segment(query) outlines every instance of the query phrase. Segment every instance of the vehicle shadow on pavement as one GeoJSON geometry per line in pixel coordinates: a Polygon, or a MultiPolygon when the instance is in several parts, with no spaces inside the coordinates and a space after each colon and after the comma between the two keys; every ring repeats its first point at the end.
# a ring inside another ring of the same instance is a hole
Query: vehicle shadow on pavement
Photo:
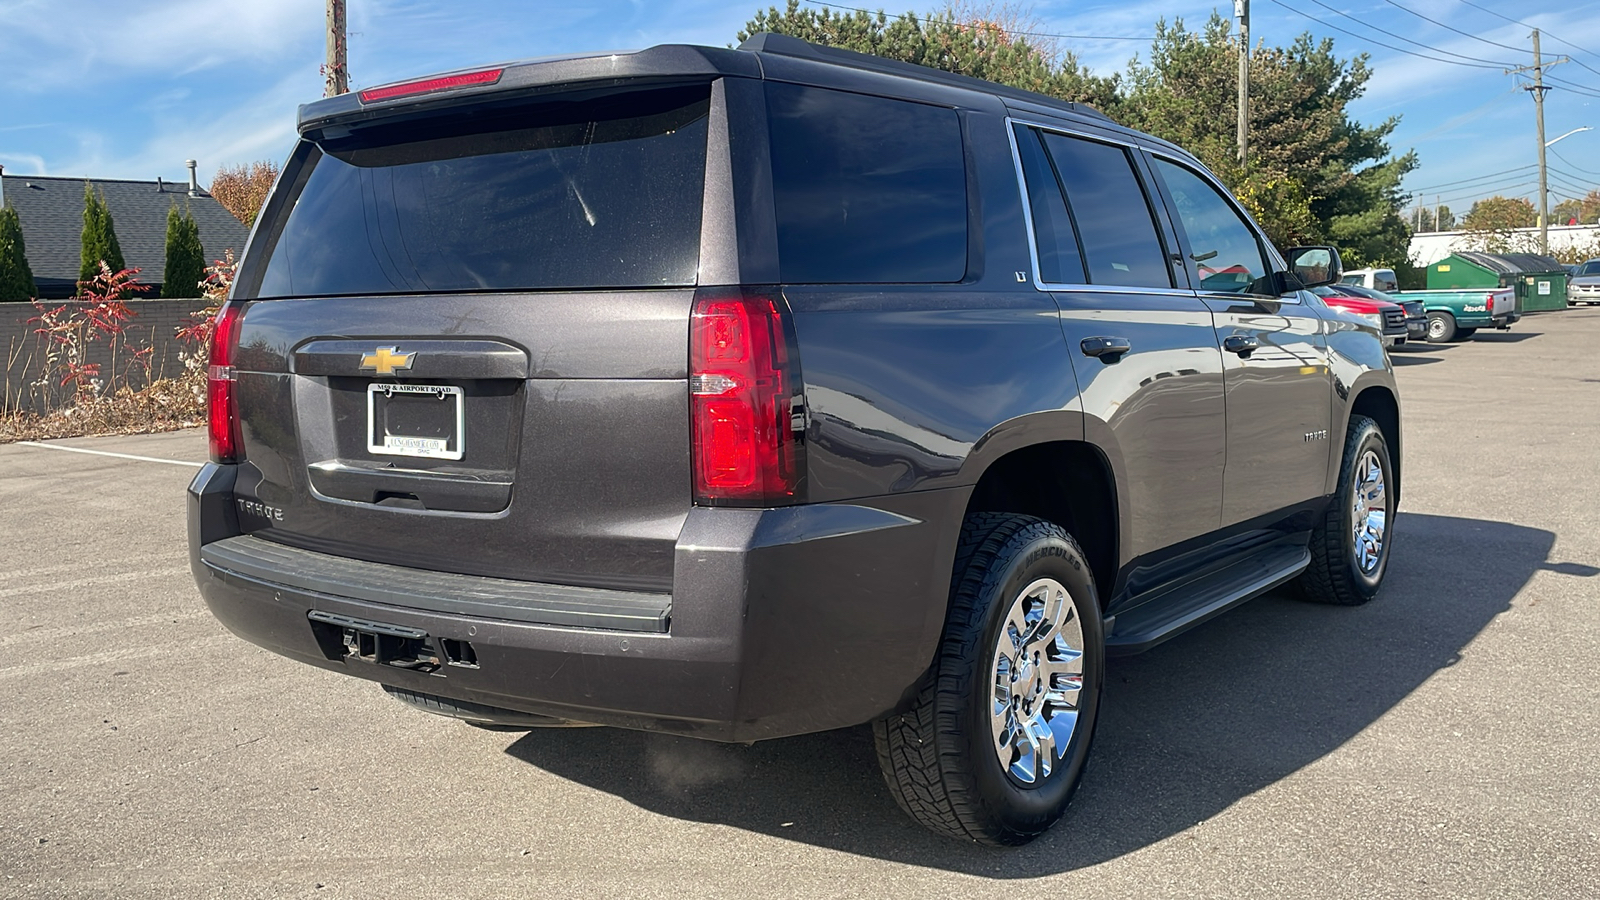
{"type": "Polygon", "coordinates": [[[1391,354],[1390,359],[1392,364],[1398,367],[1420,365],[1441,362],[1443,358],[1435,356],[1405,355],[1407,356],[1395,355],[1391,354]]]}
{"type": "Polygon", "coordinates": [[[1051,832],[1022,849],[998,850],[936,836],[919,828],[897,808],[879,777],[869,728],[861,727],[740,747],[671,736],[606,729],[552,730],[523,736],[506,751],[518,759],[668,817],[719,824],[875,858],[993,878],[1035,877],[1098,864],[1172,837],[1330,753],[1371,725],[1436,672],[1455,664],[1468,643],[1509,605],[1535,571],[1543,569],[1591,578],[1598,570],[1546,559],[1556,537],[1550,532],[1491,521],[1401,513],[1385,590],[1372,604],[1354,609],[1302,603],[1280,592],[1254,601],[1141,656],[1110,660],[1101,721],[1086,778],[1066,818],[1051,832]]]}
{"type": "Polygon", "coordinates": [[[1487,343],[1517,343],[1542,336],[1542,332],[1519,331],[1513,332],[1500,332],[1483,330],[1474,335],[1471,340],[1487,343]]]}

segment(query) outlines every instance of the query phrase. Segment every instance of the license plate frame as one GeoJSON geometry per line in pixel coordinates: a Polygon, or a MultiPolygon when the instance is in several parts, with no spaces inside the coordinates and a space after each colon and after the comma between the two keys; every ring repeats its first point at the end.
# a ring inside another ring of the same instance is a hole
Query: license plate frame
{"type": "Polygon", "coordinates": [[[462,460],[465,448],[465,396],[461,387],[452,385],[416,384],[389,382],[375,382],[367,385],[367,449],[372,454],[434,459],[462,460]],[[391,430],[389,419],[390,406],[398,396],[402,403],[414,404],[424,400],[447,403],[455,409],[436,412],[450,427],[449,433],[442,436],[397,433],[391,430]],[[383,419],[379,418],[380,394],[383,400],[383,419]]]}

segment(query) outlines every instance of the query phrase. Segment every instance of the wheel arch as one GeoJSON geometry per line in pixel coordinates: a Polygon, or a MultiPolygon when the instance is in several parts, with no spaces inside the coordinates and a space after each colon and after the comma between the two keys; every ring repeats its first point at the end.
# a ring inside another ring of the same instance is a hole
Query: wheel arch
{"type": "Polygon", "coordinates": [[[1120,565],[1120,554],[1126,543],[1123,529],[1122,504],[1113,459],[1100,447],[1083,439],[1056,439],[1016,445],[985,460],[969,498],[964,516],[982,512],[1006,512],[1034,516],[1058,524],[1076,539],[1088,558],[1102,610],[1110,597],[1120,565]]]}
{"type": "Polygon", "coordinates": [[[1353,396],[1346,421],[1346,427],[1351,416],[1361,415],[1372,419],[1376,422],[1390,449],[1390,462],[1393,478],[1391,489],[1394,501],[1398,504],[1401,494],[1402,472],[1402,434],[1398,398],[1392,387],[1384,384],[1369,384],[1361,387],[1358,382],[1358,390],[1353,396]]]}

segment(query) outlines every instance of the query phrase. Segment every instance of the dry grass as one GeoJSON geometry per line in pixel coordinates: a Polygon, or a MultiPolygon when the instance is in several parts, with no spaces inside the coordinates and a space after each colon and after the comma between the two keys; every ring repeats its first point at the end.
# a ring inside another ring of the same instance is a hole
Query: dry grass
{"type": "Polygon", "coordinates": [[[137,392],[123,388],[114,395],[42,414],[17,410],[0,413],[0,443],[96,435],[159,433],[205,424],[205,414],[202,402],[190,379],[160,379],[137,392]]]}

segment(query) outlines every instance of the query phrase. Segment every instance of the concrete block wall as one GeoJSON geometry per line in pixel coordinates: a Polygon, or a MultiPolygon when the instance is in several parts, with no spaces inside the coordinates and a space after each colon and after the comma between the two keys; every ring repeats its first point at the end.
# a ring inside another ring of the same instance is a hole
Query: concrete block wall
{"type": "MultiPolygon", "coordinates": [[[[0,380],[0,410],[24,409],[36,412],[44,412],[62,405],[71,398],[71,387],[58,386],[59,378],[50,378],[47,384],[39,385],[46,365],[47,340],[34,332],[38,324],[26,321],[38,315],[38,311],[31,303],[0,303],[0,361],[5,363],[5,374],[0,380]]],[[[187,346],[175,336],[176,330],[191,323],[191,315],[206,306],[206,301],[198,299],[128,300],[135,317],[125,323],[125,336],[129,347],[152,347],[150,378],[175,377],[183,372],[182,353],[187,346]]],[[[102,377],[110,374],[113,360],[107,344],[97,342],[89,345],[88,361],[101,364],[102,377]]],[[[130,366],[126,354],[120,354],[115,368],[130,374],[130,385],[136,389],[147,383],[141,366],[130,366]]],[[[72,301],[44,301],[50,308],[72,301]]]]}

